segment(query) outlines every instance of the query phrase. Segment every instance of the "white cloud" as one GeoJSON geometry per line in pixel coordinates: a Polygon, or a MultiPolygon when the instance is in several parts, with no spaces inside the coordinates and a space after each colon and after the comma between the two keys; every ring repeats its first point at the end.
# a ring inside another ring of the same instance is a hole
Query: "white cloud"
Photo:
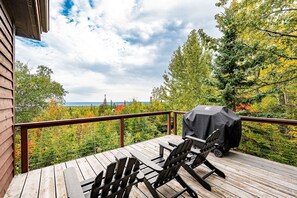
{"type": "Polygon", "coordinates": [[[42,34],[42,41],[46,47],[32,45],[22,39],[16,39],[16,59],[29,64],[33,69],[42,64],[50,67],[54,72],[53,78],[64,86],[69,92],[65,101],[96,101],[103,100],[104,93],[114,101],[130,100],[134,98],[148,102],[152,88],[161,84],[163,80],[162,75],[167,68],[172,52],[185,41],[189,32],[193,29],[203,28],[210,36],[219,36],[218,31],[215,27],[214,15],[220,11],[214,5],[216,1],[192,0],[127,0],[123,1],[111,0],[94,1],[94,8],[86,0],[73,0],[73,4],[68,16],[62,15],[64,1],[60,0],[50,1],[50,32],[42,34]]]}

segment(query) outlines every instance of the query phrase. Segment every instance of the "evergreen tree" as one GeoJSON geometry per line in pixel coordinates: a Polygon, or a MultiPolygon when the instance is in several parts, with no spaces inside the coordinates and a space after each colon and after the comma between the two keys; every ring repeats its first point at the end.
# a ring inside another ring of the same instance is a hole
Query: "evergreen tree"
{"type": "MultiPolygon", "coordinates": [[[[261,104],[257,104],[257,108],[253,108],[254,111],[262,111],[261,116],[283,117],[296,119],[297,91],[296,93],[297,81],[297,50],[296,46],[297,32],[297,2],[293,0],[272,1],[252,0],[254,1],[244,0],[241,1],[233,0],[228,4],[232,5],[227,9],[233,9],[235,16],[234,20],[238,24],[237,27],[241,33],[237,37],[244,41],[247,45],[252,46],[257,45],[256,52],[260,54],[264,55],[265,61],[256,78],[257,90],[260,93],[266,92],[271,94],[266,96],[264,101],[269,101],[268,105],[262,102],[261,104]],[[265,112],[261,110],[265,108],[265,112]]],[[[227,5],[225,0],[221,0],[218,6],[223,6],[227,5]]]]}
{"type": "Polygon", "coordinates": [[[260,69],[265,66],[263,64],[267,57],[267,53],[257,53],[257,43],[250,47],[237,37],[240,33],[238,30],[238,25],[235,19],[231,4],[231,8],[225,9],[225,13],[216,16],[220,31],[224,34],[219,41],[218,51],[212,69],[215,80],[211,83],[219,90],[218,102],[231,108],[234,112],[239,105],[248,105],[259,100],[267,94],[265,93],[260,93],[256,87],[260,69]]]}

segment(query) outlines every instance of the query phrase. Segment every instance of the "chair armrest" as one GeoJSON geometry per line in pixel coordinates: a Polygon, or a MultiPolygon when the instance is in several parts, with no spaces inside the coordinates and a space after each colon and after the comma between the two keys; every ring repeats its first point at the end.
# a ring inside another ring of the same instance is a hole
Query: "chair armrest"
{"type": "Polygon", "coordinates": [[[134,150],[133,150],[129,152],[131,153],[130,154],[140,161],[141,162],[152,169],[158,172],[160,172],[164,169],[163,168],[156,164],[151,161],[143,155],[138,152],[134,150]]]}
{"type": "Polygon", "coordinates": [[[137,177],[138,181],[141,182],[142,182],[144,178],[144,174],[140,169],[139,172],[136,177],[137,177]]]}
{"type": "Polygon", "coordinates": [[[67,193],[68,198],[84,198],[84,194],[83,193],[82,188],[78,179],[74,168],[72,167],[65,169],[63,173],[64,173],[64,176],[67,193]]]}
{"type": "Polygon", "coordinates": [[[196,155],[200,154],[200,150],[192,148],[191,147],[191,152],[192,154],[196,154],[196,155]]]}
{"type": "Polygon", "coordinates": [[[201,143],[206,143],[206,141],[192,136],[186,136],[186,138],[191,139],[194,141],[201,143]]]}
{"type": "Polygon", "coordinates": [[[164,152],[164,148],[165,149],[171,152],[174,148],[175,147],[173,147],[168,144],[162,142],[160,143],[159,144],[160,148],[159,146],[159,152],[160,156],[163,156],[164,152]]]}
{"type": "Polygon", "coordinates": [[[168,143],[170,146],[177,147],[177,145],[181,143],[183,140],[177,140],[179,141],[175,140],[173,141],[168,141],[168,143]]]}

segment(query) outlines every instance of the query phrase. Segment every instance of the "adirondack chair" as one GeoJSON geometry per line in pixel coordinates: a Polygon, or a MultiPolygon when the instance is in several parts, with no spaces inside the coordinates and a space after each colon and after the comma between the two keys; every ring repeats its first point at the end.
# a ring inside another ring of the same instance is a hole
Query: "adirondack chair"
{"type": "Polygon", "coordinates": [[[69,198],[80,198],[84,197],[88,198],[106,197],[110,198],[115,197],[128,197],[132,187],[139,182],[143,181],[144,176],[142,172],[139,171],[139,161],[133,157],[127,159],[127,157],[120,154],[115,155],[117,162],[110,163],[107,167],[105,176],[103,176],[103,170],[94,178],[80,182],[77,177],[74,167],[68,168],[64,171],[65,184],[66,183],[67,194],[69,198]]]}
{"type": "Polygon", "coordinates": [[[141,162],[140,169],[144,174],[144,182],[147,187],[154,198],[160,197],[156,190],[159,187],[165,184],[173,179],[175,179],[180,183],[183,188],[183,190],[175,194],[173,197],[177,197],[186,191],[193,197],[198,197],[195,191],[189,186],[186,183],[180,176],[178,172],[180,168],[185,162],[188,155],[191,149],[192,144],[192,140],[185,140],[179,144],[174,148],[167,144],[160,143],[160,155],[155,158],[151,160],[145,157],[145,156],[134,150],[130,151],[131,155],[138,159],[141,162]],[[163,157],[164,149],[171,151],[169,155],[165,160],[163,157]]]}
{"type": "MultiPolygon", "coordinates": [[[[212,174],[215,173],[219,176],[223,178],[225,178],[225,174],[220,170],[213,165],[206,159],[210,151],[212,151],[215,147],[215,145],[220,135],[220,131],[217,129],[208,136],[206,140],[204,140],[190,136],[186,136],[185,139],[190,139],[194,142],[199,144],[197,145],[201,145],[199,149],[192,148],[189,157],[188,155],[189,160],[181,166],[190,174],[205,188],[210,191],[211,191],[211,187],[208,182],[207,183],[205,179],[212,174]],[[207,173],[203,176],[200,176],[193,170],[197,167],[201,165],[201,164],[205,164],[211,171],[207,173]]],[[[173,146],[177,146],[178,143],[174,142],[169,142],[169,145],[173,146]]]]}

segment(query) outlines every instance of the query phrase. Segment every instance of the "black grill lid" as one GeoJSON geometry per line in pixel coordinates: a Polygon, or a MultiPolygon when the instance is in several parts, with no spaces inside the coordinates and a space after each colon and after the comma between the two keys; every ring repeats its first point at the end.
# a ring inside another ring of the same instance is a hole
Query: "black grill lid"
{"type": "Polygon", "coordinates": [[[221,106],[212,106],[200,105],[184,115],[183,124],[183,138],[187,135],[194,136],[201,139],[205,140],[211,132],[218,128],[221,132],[219,140],[219,145],[224,148],[238,147],[240,141],[241,135],[241,122],[240,117],[236,115],[233,111],[228,109],[227,107],[221,106]]]}

